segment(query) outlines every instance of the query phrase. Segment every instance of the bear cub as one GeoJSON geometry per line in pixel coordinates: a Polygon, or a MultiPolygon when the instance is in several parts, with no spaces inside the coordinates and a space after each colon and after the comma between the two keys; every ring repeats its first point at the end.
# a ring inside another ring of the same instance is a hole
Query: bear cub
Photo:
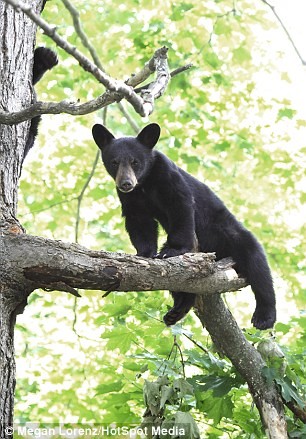
{"type": "MultiPolygon", "coordinates": [[[[272,278],[265,254],[263,249],[252,233],[245,228],[226,207],[220,199],[206,186],[177,166],[162,153],[153,149],[158,141],[160,134],[160,126],[153,123],[147,126],[135,137],[124,137],[116,139],[104,126],[97,124],[93,126],[93,137],[102,154],[102,160],[107,171],[115,181],[127,232],[139,256],[167,258],[194,251],[205,252],[215,252],[217,260],[230,256],[234,259],[237,272],[247,279],[255,295],[256,308],[252,318],[253,325],[261,330],[273,327],[276,319],[275,297],[272,278]],[[158,222],[167,233],[167,239],[158,255],[158,222]]],[[[194,304],[196,295],[184,292],[172,292],[174,304],[164,317],[165,325],[172,325],[185,316],[194,304]]]]}

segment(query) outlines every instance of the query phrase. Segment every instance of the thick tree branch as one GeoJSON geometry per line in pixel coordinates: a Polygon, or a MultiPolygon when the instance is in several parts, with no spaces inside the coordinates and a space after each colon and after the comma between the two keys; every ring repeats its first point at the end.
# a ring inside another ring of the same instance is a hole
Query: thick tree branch
{"type": "Polygon", "coordinates": [[[203,325],[209,332],[218,350],[229,358],[235,367],[246,380],[248,384],[250,392],[259,411],[264,429],[269,439],[287,439],[287,431],[282,400],[275,383],[268,383],[262,374],[262,370],[265,364],[260,354],[246,339],[229,310],[226,308],[223,301],[219,295],[212,295],[210,296],[198,296],[196,306],[197,314],[203,325]]]}
{"type": "Polygon", "coordinates": [[[75,288],[94,289],[108,291],[116,290],[121,291],[136,291],[165,289],[183,291],[201,294],[213,294],[236,290],[246,285],[245,279],[240,279],[228,260],[216,264],[213,254],[189,254],[165,260],[141,258],[137,256],[99,251],[91,251],[76,244],[71,244],[50,240],[28,235],[17,235],[7,234],[0,238],[0,243],[5,250],[3,257],[10,262],[15,277],[28,280],[29,284],[28,288],[34,289],[40,287],[48,289],[55,289],[74,293],[75,288]]]}
{"type": "Polygon", "coordinates": [[[82,104],[66,100],[57,103],[49,102],[37,102],[27,108],[17,112],[7,113],[0,112],[0,124],[13,125],[31,119],[36,116],[46,114],[57,114],[64,113],[72,115],[83,115],[91,113],[111,104],[118,99],[120,100],[119,96],[115,97],[115,95],[110,92],[106,92],[95,99],[82,104]]]}

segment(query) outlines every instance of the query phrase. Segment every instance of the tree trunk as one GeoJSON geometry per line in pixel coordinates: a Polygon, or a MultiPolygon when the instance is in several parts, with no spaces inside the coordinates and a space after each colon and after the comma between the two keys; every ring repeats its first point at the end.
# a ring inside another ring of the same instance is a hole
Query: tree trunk
{"type": "MultiPolygon", "coordinates": [[[[0,2],[0,108],[4,111],[17,111],[23,109],[33,101],[32,78],[32,66],[36,31],[36,27],[32,21],[3,2],[0,2]]],[[[14,274],[6,264],[4,243],[0,241],[0,258],[1,262],[0,275],[0,426],[0,439],[12,437],[6,429],[12,425],[13,419],[13,405],[15,381],[15,370],[13,336],[15,318],[20,309],[24,306],[28,292],[24,284],[17,283],[14,278],[14,274]]],[[[30,124],[30,120],[13,126],[0,125],[0,236],[6,233],[24,233],[16,218],[18,182],[22,166],[24,149],[30,124]]],[[[41,7],[41,0],[29,0],[28,3],[38,12],[41,7]]]]}

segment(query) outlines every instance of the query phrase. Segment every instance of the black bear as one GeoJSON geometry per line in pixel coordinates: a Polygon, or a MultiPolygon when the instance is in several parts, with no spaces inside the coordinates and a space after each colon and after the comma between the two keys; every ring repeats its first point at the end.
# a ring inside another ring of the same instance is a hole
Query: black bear
{"type": "MultiPolygon", "coordinates": [[[[139,256],[167,258],[194,251],[196,246],[199,252],[215,252],[217,260],[230,256],[234,259],[237,272],[247,279],[255,294],[256,308],[252,318],[253,325],[260,330],[271,328],[276,320],[275,297],[271,273],[263,249],[252,233],[239,223],[218,197],[204,184],[200,182],[180,168],[163,154],[153,149],[161,135],[159,125],[152,123],[147,126],[135,137],[125,137],[116,139],[104,126],[97,124],[93,126],[93,137],[102,153],[102,159],[106,169],[115,181],[122,208],[122,213],[129,236],[139,256]],[[167,233],[167,240],[157,256],[158,222],[167,233]]],[[[183,292],[173,292],[174,305],[163,318],[166,325],[173,325],[189,311],[195,302],[195,295],[183,292]]]]}
{"type": "MultiPolygon", "coordinates": [[[[33,78],[32,80],[34,85],[39,81],[47,70],[51,69],[58,64],[58,59],[56,53],[50,49],[45,47],[37,47],[34,52],[33,73],[33,78]]],[[[38,133],[38,126],[42,116],[36,116],[31,120],[31,124],[27,141],[25,146],[24,155],[24,159],[34,143],[36,137],[38,133]]]]}

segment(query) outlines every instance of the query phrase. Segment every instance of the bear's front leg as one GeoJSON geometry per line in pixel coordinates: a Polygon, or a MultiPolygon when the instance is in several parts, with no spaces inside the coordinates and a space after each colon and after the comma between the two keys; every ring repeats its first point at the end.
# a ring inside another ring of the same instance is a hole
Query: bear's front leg
{"type": "Polygon", "coordinates": [[[153,219],[147,216],[133,216],[127,215],[125,223],[127,232],[129,233],[130,239],[137,252],[137,256],[152,258],[156,256],[157,250],[157,228],[158,230],[157,222],[153,219]]]}

